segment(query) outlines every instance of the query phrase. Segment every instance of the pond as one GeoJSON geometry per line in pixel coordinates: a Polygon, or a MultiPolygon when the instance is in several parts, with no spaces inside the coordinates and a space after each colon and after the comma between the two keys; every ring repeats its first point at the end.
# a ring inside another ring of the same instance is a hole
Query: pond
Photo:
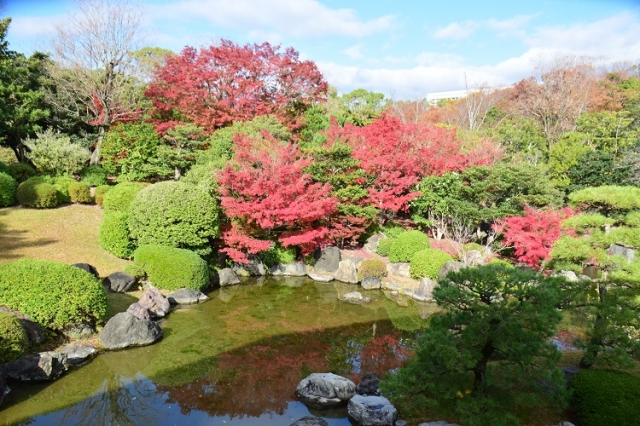
{"type": "MultiPolygon", "coordinates": [[[[358,382],[363,374],[370,371],[381,376],[409,360],[417,334],[436,307],[431,304],[419,304],[376,291],[365,292],[372,300],[370,304],[352,305],[339,301],[338,297],[359,287],[337,283],[316,283],[306,278],[269,278],[211,292],[209,301],[199,305],[176,309],[160,324],[164,333],[163,339],[155,345],[101,354],[86,365],[69,372],[55,382],[35,385],[11,385],[12,391],[3,404],[0,414],[0,424],[61,425],[182,425],[287,425],[311,412],[292,394],[300,380],[313,372],[334,372],[358,382]]],[[[344,409],[311,414],[322,416],[331,425],[350,425],[344,409]]]]}

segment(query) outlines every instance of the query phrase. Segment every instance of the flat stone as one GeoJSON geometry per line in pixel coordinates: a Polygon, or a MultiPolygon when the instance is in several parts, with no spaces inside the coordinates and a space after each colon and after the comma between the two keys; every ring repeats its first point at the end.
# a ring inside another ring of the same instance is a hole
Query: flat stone
{"type": "Polygon", "coordinates": [[[332,275],[313,272],[308,272],[308,274],[307,274],[312,280],[320,282],[330,282],[334,280],[334,278],[332,275]]]}
{"type": "Polygon", "coordinates": [[[302,262],[292,262],[294,263],[282,264],[276,264],[269,268],[270,274],[276,276],[289,276],[298,277],[307,275],[307,269],[306,265],[302,262]]]}
{"type": "Polygon", "coordinates": [[[329,426],[329,425],[324,419],[312,416],[306,416],[289,425],[292,426],[329,426]]]}
{"type": "Polygon", "coordinates": [[[124,293],[130,290],[135,285],[137,281],[136,277],[133,276],[124,272],[115,272],[104,278],[102,282],[108,290],[113,292],[124,293]]]}
{"type": "Polygon", "coordinates": [[[107,349],[121,349],[133,346],[143,346],[151,344],[162,338],[162,331],[158,325],[149,320],[138,319],[133,315],[126,312],[117,314],[108,321],[99,336],[100,343],[107,349]]]}
{"type": "Polygon", "coordinates": [[[353,382],[341,376],[336,375],[332,373],[313,373],[301,381],[298,385],[295,391],[295,395],[305,404],[313,408],[321,409],[334,407],[346,404],[355,394],[356,385],[353,382]]]}
{"type": "Polygon", "coordinates": [[[143,307],[149,310],[152,317],[156,317],[160,318],[165,316],[169,312],[170,308],[170,304],[167,298],[158,290],[154,288],[146,289],[141,295],[137,303],[143,307]]]}
{"type": "Polygon", "coordinates": [[[357,424],[371,426],[392,426],[397,418],[397,411],[387,398],[376,396],[368,396],[356,395],[348,401],[348,414],[349,418],[353,419],[357,424]]]}
{"type": "Polygon", "coordinates": [[[376,234],[369,237],[364,245],[364,250],[370,253],[375,253],[377,252],[377,248],[380,240],[384,238],[380,235],[376,234]]]}
{"type": "Polygon", "coordinates": [[[425,302],[429,302],[434,300],[433,295],[433,291],[439,284],[435,281],[431,279],[427,278],[421,278],[419,288],[415,291],[412,297],[416,300],[425,302]]]}
{"type": "Polygon", "coordinates": [[[188,305],[197,304],[204,301],[208,300],[208,297],[206,295],[199,291],[191,289],[182,288],[172,293],[167,296],[168,303],[175,305],[188,305]]]}
{"type": "Polygon", "coordinates": [[[135,316],[137,318],[143,320],[150,320],[151,318],[151,314],[148,309],[144,307],[140,304],[136,302],[132,304],[127,308],[126,312],[131,314],[135,316]]]}
{"type": "Polygon", "coordinates": [[[69,366],[77,366],[82,364],[86,362],[97,353],[97,350],[92,346],[75,342],[66,345],[59,350],[61,354],[65,355],[67,364],[69,366]]]}

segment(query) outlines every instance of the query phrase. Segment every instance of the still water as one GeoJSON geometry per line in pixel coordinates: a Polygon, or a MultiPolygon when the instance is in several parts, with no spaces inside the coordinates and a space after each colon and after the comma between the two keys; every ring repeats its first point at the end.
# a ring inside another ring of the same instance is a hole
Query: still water
{"type": "Polygon", "coordinates": [[[53,383],[21,386],[14,384],[0,411],[0,424],[31,425],[212,425],[255,426],[286,425],[309,414],[321,416],[331,425],[350,425],[344,409],[312,413],[292,394],[300,380],[313,372],[334,372],[358,382],[363,374],[370,371],[381,376],[409,360],[416,336],[435,306],[396,298],[382,292],[365,292],[372,300],[370,304],[352,305],[339,301],[338,297],[359,287],[335,283],[317,283],[305,278],[269,278],[211,292],[208,301],[199,305],[177,309],[160,323],[165,337],[159,342],[150,346],[101,354],[86,365],[71,371],[53,383]]]}

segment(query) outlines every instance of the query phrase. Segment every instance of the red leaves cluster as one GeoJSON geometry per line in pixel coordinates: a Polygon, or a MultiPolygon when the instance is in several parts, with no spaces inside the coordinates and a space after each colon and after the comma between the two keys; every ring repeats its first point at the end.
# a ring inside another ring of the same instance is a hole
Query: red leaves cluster
{"type": "Polygon", "coordinates": [[[561,210],[542,212],[525,205],[525,216],[508,217],[498,221],[494,227],[501,230],[504,234],[504,244],[513,246],[517,260],[530,266],[536,268],[540,266],[541,261],[548,260],[553,245],[561,235],[561,222],[573,214],[573,210],[567,207],[561,210]]]}
{"type": "Polygon", "coordinates": [[[177,115],[205,128],[209,132],[237,121],[248,121],[259,115],[274,114],[284,123],[294,126],[299,115],[314,101],[318,101],[326,94],[328,86],[313,61],[299,61],[298,52],[289,47],[283,52],[279,52],[279,46],[272,46],[268,43],[239,46],[228,40],[222,40],[219,45],[198,50],[187,46],[180,55],[169,57],[164,66],[157,71],[146,92],[164,122],[174,119],[177,115]]]}

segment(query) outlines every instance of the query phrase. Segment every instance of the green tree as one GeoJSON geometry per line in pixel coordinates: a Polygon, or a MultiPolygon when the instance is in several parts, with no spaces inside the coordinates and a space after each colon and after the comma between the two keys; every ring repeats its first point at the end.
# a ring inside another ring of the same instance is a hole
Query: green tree
{"type": "Polygon", "coordinates": [[[616,159],[621,151],[624,151],[638,143],[640,137],[640,133],[634,125],[635,119],[629,111],[622,110],[620,111],[607,111],[584,113],[580,116],[576,123],[577,131],[585,135],[589,145],[596,149],[610,154],[616,159]]]}

